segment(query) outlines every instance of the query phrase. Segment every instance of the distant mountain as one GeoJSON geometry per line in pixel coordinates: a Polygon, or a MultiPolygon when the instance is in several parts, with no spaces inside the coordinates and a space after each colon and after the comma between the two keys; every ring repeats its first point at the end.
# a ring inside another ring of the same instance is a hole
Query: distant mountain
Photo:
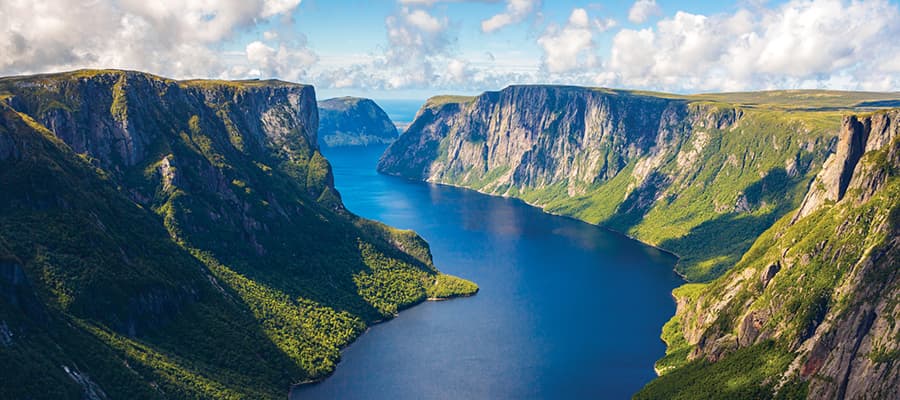
{"type": "Polygon", "coordinates": [[[329,163],[317,149],[317,105],[312,87],[277,81],[176,81],[135,71],[79,71],[70,73],[0,78],[0,366],[0,398],[106,399],[131,398],[285,398],[291,385],[328,376],[340,358],[340,351],[374,322],[393,317],[399,310],[430,298],[474,293],[476,285],[436,271],[426,242],[413,232],[397,230],[347,212],[334,186],[329,163]]]}
{"type": "Polygon", "coordinates": [[[353,97],[339,97],[318,102],[319,112],[319,145],[330,147],[349,146],[364,146],[376,144],[388,144],[397,138],[398,134],[397,128],[385,112],[373,100],[353,97]]]}
{"type": "Polygon", "coordinates": [[[670,350],[656,366],[662,376],[639,393],[638,398],[768,398],[777,394],[789,398],[896,398],[900,393],[896,318],[900,318],[898,237],[897,156],[900,152],[900,114],[896,111],[872,111],[880,106],[897,104],[899,93],[796,91],[683,95],[563,86],[514,86],[474,97],[440,96],[428,100],[406,132],[385,151],[377,168],[384,173],[469,188],[492,194],[517,197],[555,213],[572,216],[613,229],[680,255],[677,271],[693,282],[675,291],[679,312],[662,330],[670,350]]]}

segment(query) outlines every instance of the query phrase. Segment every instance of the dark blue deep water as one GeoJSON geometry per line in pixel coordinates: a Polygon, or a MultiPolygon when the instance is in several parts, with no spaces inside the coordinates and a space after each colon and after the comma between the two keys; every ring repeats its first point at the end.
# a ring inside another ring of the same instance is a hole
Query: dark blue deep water
{"type": "Polygon", "coordinates": [[[675,257],[603,229],[563,217],[548,215],[517,200],[492,197],[467,190],[408,181],[376,174],[375,166],[383,147],[328,149],[325,154],[334,167],[336,184],[347,207],[357,214],[401,228],[415,229],[430,243],[436,266],[444,272],[474,280],[482,288],[477,296],[442,302],[429,302],[401,312],[398,318],[375,326],[344,351],[343,358],[333,376],[320,383],[293,390],[292,399],[621,399],[629,397],[654,377],[653,362],[664,354],[664,345],[659,338],[661,326],[675,311],[669,292],[681,282],[672,271],[675,257]]]}

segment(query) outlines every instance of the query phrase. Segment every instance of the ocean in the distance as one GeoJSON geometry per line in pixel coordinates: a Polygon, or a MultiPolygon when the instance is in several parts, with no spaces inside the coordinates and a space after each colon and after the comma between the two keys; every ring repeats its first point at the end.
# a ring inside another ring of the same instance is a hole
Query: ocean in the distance
{"type": "Polygon", "coordinates": [[[413,120],[416,114],[423,104],[424,104],[425,100],[400,100],[396,99],[380,100],[375,99],[375,102],[383,109],[402,132],[413,120]]]}

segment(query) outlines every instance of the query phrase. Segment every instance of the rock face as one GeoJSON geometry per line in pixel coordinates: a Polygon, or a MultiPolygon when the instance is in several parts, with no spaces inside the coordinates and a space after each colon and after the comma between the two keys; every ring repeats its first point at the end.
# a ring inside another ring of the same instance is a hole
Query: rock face
{"type": "Polygon", "coordinates": [[[330,165],[318,150],[316,92],[309,86],[277,81],[175,81],[138,72],[114,71],[78,71],[70,73],[0,78],[0,248],[0,364],[18,367],[0,369],[0,398],[283,398],[292,384],[329,375],[340,357],[340,350],[375,321],[393,317],[399,310],[425,300],[438,278],[427,244],[413,232],[396,230],[347,212],[334,188],[330,165]]]}
{"type": "Polygon", "coordinates": [[[373,101],[368,99],[349,97],[343,97],[324,100],[318,103],[319,111],[319,135],[320,145],[329,147],[350,146],[364,146],[390,143],[397,138],[398,132],[396,127],[385,112],[373,101]]]}
{"type": "Polygon", "coordinates": [[[900,315],[900,264],[898,207],[900,159],[899,110],[843,118],[835,112],[792,110],[757,104],[742,106],[723,102],[730,97],[759,99],[760,95],[722,95],[705,98],[551,86],[517,86],[471,98],[431,98],[409,128],[384,154],[378,166],[383,173],[473,188],[488,193],[519,197],[548,210],[599,223],[678,253],[682,257],[679,268],[689,279],[710,282],[689,284],[674,291],[679,311],[662,331],[670,350],[656,367],[663,375],[637,394],[635,398],[767,398],[777,393],[788,398],[895,398],[900,396],[898,324],[893,323],[900,315]]]}
{"type": "Polygon", "coordinates": [[[385,173],[438,182],[451,182],[479,178],[492,171],[505,170],[503,174],[490,182],[486,190],[503,194],[512,187],[544,188],[557,182],[566,182],[570,190],[575,191],[583,185],[608,180],[622,170],[631,160],[648,154],[657,145],[664,145],[683,134],[685,127],[682,122],[687,111],[686,102],[647,97],[624,97],[595,90],[573,87],[551,87],[513,86],[501,92],[491,92],[458,102],[429,101],[400,140],[387,151],[377,167],[385,173]]]}
{"type": "MultiPolygon", "coordinates": [[[[836,152],[828,160],[811,185],[801,208],[781,221],[759,238],[752,248],[728,274],[710,283],[691,301],[681,298],[676,316],[686,345],[691,349],[689,359],[705,358],[712,361],[727,359],[738,349],[759,347],[768,342],[775,342],[789,358],[782,370],[771,371],[778,379],[770,378],[769,388],[775,392],[791,390],[791,386],[804,388],[802,392],[792,392],[791,396],[805,395],[811,399],[854,399],[897,398],[900,394],[900,340],[900,327],[895,322],[900,313],[900,204],[897,200],[900,186],[900,110],[844,118],[836,152]]],[[[685,379],[676,373],[664,375],[658,387],[671,383],[668,379],[685,379]]],[[[661,394],[648,386],[648,397],[661,394]]]]}
{"type": "Polygon", "coordinates": [[[835,131],[780,113],[682,97],[565,86],[515,86],[469,98],[440,97],[429,100],[405,133],[384,153],[377,168],[383,173],[472,188],[486,193],[518,197],[554,213],[569,215],[623,232],[681,255],[679,270],[692,280],[710,280],[735,263],[760,232],[799,204],[808,181],[825,159],[835,131]],[[731,231],[737,218],[752,222],[731,231]],[[717,237],[716,246],[708,246],[709,236],[717,237]]]}

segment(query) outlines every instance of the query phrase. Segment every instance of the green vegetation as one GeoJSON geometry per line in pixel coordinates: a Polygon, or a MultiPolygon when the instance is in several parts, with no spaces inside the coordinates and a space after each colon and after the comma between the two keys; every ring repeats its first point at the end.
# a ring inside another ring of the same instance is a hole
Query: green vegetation
{"type": "Polygon", "coordinates": [[[434,96],[428,99],[423,107],[431,107],[429,108],[439,107],[448,104],[462,104],[469,103],[475,100],[477,98],[473,96],[441,95],[439,96],[434,96]]]}
{"type": "Polygon", "coordinates": [[[793,353],[773,342],[765,342],[737,351],[728,357],[713,363],[702,360],[694,361],[659,377],[647,385],[632,398],[636,400],[649,399],[669,399],[678,400],[701,399],[771,399],[775,398],[794,399],[805,397],[805,386],[801,384],[782,388],[777,397],[774,392],[775,384],[772,379],[785,371],[793,358],[793,353]]]}
{"type": "MultiPolygon", "coordinates": [[[[489,193],[520,198],[552,213],[566,215],[604,226],[678,254],[677,271],[692,283],[675,290],[680,312],[663,327],[661,337],[669,349],[655,367],[661,377],[646,387],[636,398],[793,398],[805,396],[809,379],[784,375],[798,345],[811,337],[827,316],[832,324],[850,310],[860,310],[865,300],[853,284],[863,278],[884,285],[897,254],[885,256],[865,277],[858,277],[861,261],[891,251],[890,238],[896,233],[898,188],[895,142],[865,156],[856,169],[871,187],[848,191],[846,201],[827,203],[821,210],[793,224],[793,218],[812,181],[834,149],[843,117],[848,113],[867,115],[875,109],[900,106],[900,93],[793,91],[683,95],[569,87],[512,87],[480,98],[490,106],[478,111],[455,107],[424,108],[406,133],[388,150],[379,167],[383,172],[472,188],[489,193]],[[510,155],[505,136],[524,131],[532,149],[510,155]]],[[[898,352],[889,343],[897,338],[882,338],[865,357],[878,365],[894,361],[898,352]]],[[[880,126],[872,134],[886,135],[895,125],[880,126]]],[[[896,113],[877,122],[896,120],[896,113]]]]}
{"type": "MultiPolygon", "coordinates": [[[[688,356],[693,347],[684,337],[684,327],[681,320],[683,316],[676,314],[663,326],[662,330],[661,339],[666,343],[667,347],[665,356],[656,362],[655,369],[658,375],[663,375],[671,371],[681,367],[688,363],[688,356]]],[[[703,291],[706,284],[686,284],[673,290],[673,295],[678,301],[686,307],[691,307],[695,306],[699,296],[703,291]]]]}
{"type": "Polygon", "coordinates": [[[322,147],[361,146],[389,144],[399,136],[397,128],[385,111],[370,99],[351,97],[342,97],[323,100],[318,103],[319,119],[318,141],[322,147]]]}
{"type": "MultiPolygon", "coordinates": [[[[330,165],[309,142],[303,125],[298,126],[266,84],[255,82],[222,83],[210,81],[172,82],[144,74],[118,71],[82,72],[0,80],[0,90],[16,98],[16,108],[0,102],[0,187],[0,230],[0,269],[20,268],[27,283],[0,278],[0,325],[13,333],[11,343],[0,343],[0,364],[17,368],[0,368],[0,398],[81,398],[89,390],[101,390],[110,398],[283,398],[292,384],[323,378],[333,371],[342,349],[372,324],[427,298],[441,276],[433,266],[427,244],[415,232],[397,230],[354,216],[344,209],[332,185],[330,165]],[[85,155],[76,154],[43,125],[60,113],[72,113],[73,129],[91,137],[85,155]],[[125,121],[140,147],[103,147],[110,138],[81,121],[125,121]],[[267,109],[281,125],[277,135],[266,135],[254,110],[267,109]],[[140,98],[142,107],[128,107],[126,99],[140,98]],[[248,92],[234,97],[235,85],[248,92]],[[72,376],[89,377],[80,385],[72,376]]],[[[461,280],[441,286],[448,296],[470,292],[472,284],[461,280]]],[[[315,103],[303,85],[274,84],[278,90],[298,90],[307,108],[315,103]]]]}
{"type": "Polygon", "coordinates": [[[887,93],[819,90],[776,90],[772,91],[699,94],[686,97],[691,99],[713,101],[740,105],[747,107],[775,107],[790,110],[834,110],[838,109],[851,110],[862,107],[877,107],[879,103],[888,104],[891,100],[900,102],[900,92],[887,93]]]}
{"type": "MultiPolygon", "coordinates": [[[[760,348],[788,350],[809,339],[827,317],[833,327],[845,316],[880,299],[867,290],[891,284],[891,273],[895,272],[896,256],[892,243],[900,223],[897,199],[900,194],[900,176],[889,160],[900,139],[894,137],[894,142],[879,150],[866,153],[854,178],[862,182],[877,176],[878,190],[871,194],[852,188],[840,202],[828,203],[806,217],[793,222],[793,215],[787,215],[758,237],[752,246],[725,275],[705,285],[689,284],[675,290],[672,295],[687,305],[664,326],[662,337],[668,347],[666,356],[657,362],[657,369],[664,374],[646,386],[635,398],[702,398],[707,397],[772,398],[772,383],[787,379],[777,393],[780,398],[804,398],[808,385],[829,383],[836,377],[816,375],[810,380],[801,380],[795,376],[784,376],[782,364],[797,357],[796,353],[786,352],[787,360],[760,348]],[[729,335],[738,335],[745,316],[751,313],[765,316],[759,330],[772,340],[772,347],[765,343],[738,350],[711,364],[704,361],[687,361],[686,355],[697,349],[697,344],[685,341],[684,333],[689,330],[702,334],[706,344],[729,335]],[[737,394],[713,391],[717,385],[741,381],[748,383],[737,394]],[[755,278],[772,265],[780,266],[775,278],[766,284],[755,278]],[[766,366],[775,369],[761,369],[760,356],[768,360],[766,366]],[[867,268],[860,265],[869,257],[873,265],[867,268]]],[[[874,342],[873,351],[862,355],[875,363],[892,362],[897,359],[898,350],[884,345],[896,338],[871,335],[874,342]]],[[[877,317],[893,321],[891,314],[877,317]]]]}
{"type": "Polygon", "coordinates": [[[459,296],[469,296],[475,294],[479,289],[477,285],[469,281],[447,274],[438,274],[434,280],[434,284],[426,288],[428,299],[446,299],[459,296]]]}
{"type": "MultiPolygon", "coordinates": [[[[841,113],[833,111],[788,111],[775,107],[736,108],[729,104],[695,100],[685,105],[691,126],[669,129],[684,129],[691,134],[671,141],[654,162],[656,166],[648,171],[651,155],[628,159],[602,142],[595,151],[605,151],[609,177],[597,177],[593,183],[573,182],[567,179],[510,184],[509,171],[516,164],[495,166],[484,171],[473,166],[448,168],[440,173],[440,181],[492,193],[518,197],[551,213],[570,216],[610,228],[679,255],[678,271],[690,281],[706,282],[719,276],[738,261],[759,235],[785,214],[799,206],[808,184],[829,153],[829,145],[840,125],[841,113]]],[[[449,162],[447,142],[464,140],[470,133],[458,132],[452,126],[447,136],[440,141],[432,158],[425,147],[415,159],[432,159],[445,165],[449,162]]],[[[624,114],[629,107],[660,107],[661,98],[636,97],[634,93],[619,91],[609,95],[609,102],[621,102],[624,114]]],[[[395,167],[404,174],[415,176],[428,166],[404,165],[395,167]]],[[[574,163],[585,168],[599,168],[583,162],[577,153],[574,163]]],[[[428,124],[426,115],[412,125],[428,124]]],[[[563,118],[558,114],[552,114],[551,121],[563,118]]],[[[402,146],[408,134],[397,141],[402,146]]]]}

